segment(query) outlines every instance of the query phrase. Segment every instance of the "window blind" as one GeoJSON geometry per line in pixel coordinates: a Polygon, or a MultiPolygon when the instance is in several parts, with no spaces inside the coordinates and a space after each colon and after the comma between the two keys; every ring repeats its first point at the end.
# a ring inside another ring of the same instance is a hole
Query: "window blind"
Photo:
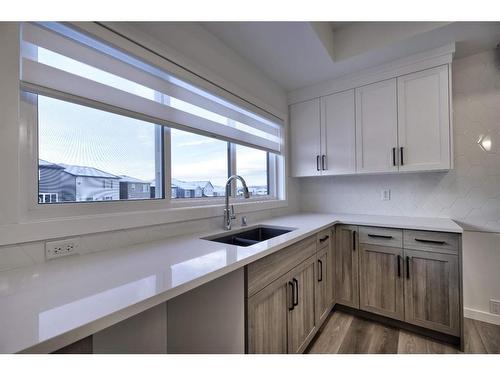
{"type": "Polygon", "coordinates": [[[21,86],[23,90],[73,101],[126,115],[150,122],[210,136],[280,154],[282,147],[282,131],[283,123],[272,116],[268,118],[197,87],[136,57],[64,24],[52,22],[24,23],[22,27],[21,54],[21,86]]]}

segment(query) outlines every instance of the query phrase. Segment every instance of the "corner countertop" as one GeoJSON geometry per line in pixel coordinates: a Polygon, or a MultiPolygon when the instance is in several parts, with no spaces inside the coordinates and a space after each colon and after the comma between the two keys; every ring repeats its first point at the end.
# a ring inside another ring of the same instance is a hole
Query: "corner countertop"
{"type": "Polygon", "coordinates": [[[450,219],[342,214],[325,214],[303,213],[269,219],[250,226],[262,224],[293,228],[291,232],[248,247],[242,247],[208,241],[200,238],[223,232],[222,230],[167,238],[162,240],[83,255],[60,258],[41,264],[0,273],[0,353],[29,352],[50,352],[99,331],[208,282],[231,272],[337,223],[461,233],[463,229],[450,219]]]}

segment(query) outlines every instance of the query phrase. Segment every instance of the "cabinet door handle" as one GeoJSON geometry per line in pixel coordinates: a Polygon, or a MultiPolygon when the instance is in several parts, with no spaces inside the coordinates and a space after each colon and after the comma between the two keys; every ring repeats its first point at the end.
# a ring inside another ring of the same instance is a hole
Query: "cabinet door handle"
{"type": "Polygon", "coordinates": [[[409,279],[410,277],[410,257],[408,256],[406,256],[406,278],[409,279]]]}
{"type": "Polygon", "coordinates": [[[294,278],[292,280],[295,286],[294,287],[295,296],[294,297],[293,306],[297,306],[299,302],[299,296],[298,287],[299,289],[298,280],[294,278]]]}
{"type": "Polygon", "coordinates": [[[400,147],[400,165],[403,166],[404,164],[404,155],[403,157],[404,151],[404,147],[400,147]]]}
{"type": "Polygon", "coordinates": [[[396,166],[396,147],[393,147],[392,150],[392,156],[393,162],[393,166],[396,166]]]}
{"type": "Polygon", "coordinates": [[[319,163],[320,165],[319,159],[320,161],[320,155],[317,155],[316,160],[317,167],[317,171],[320,171],[320,167],[319,163]]]}
{"type": "Polygon", "coordinates": [[[291,298],[290,299],[291,305],[288,306],[288,310],[291,311],[293,310],[295,305],[294,304],[294,284],[292,282],[288,282],[288,286],[291,287],[291,295],[290,293],[291,298]]]}
{"type": "Polygon", "coordinates": [[[401,256],[399,255],[397,255],[397,274],[399,279],[401,276],[401,264],[400,266],[401,256]]]}
{"type": "Polygon", "coordinates": [[[444,241],[433,240],[421,239],[415,238],[415,241],[420,242],[426,243],[430,243],[434,244],[443,245],[447,243],[444,241]]]}
{"type": "Polygon", "coordinates": [[[393,236],[387,235],[368,234],[368,237],[374,238],[391,239],[393,238],[393,236]]]}
{"type": "Polygon", "coordinates": [[[319,258],[318,261],[318,274],[319,272],[318,282],[321,282],[323,279],[323,264],[321,260],[319,258]]]}
{"type": "Polygon", "coordinates": [[[322,154],[321,159],[322,170],[326,170],[327,169],[326,166],[326,157],[327,156],[323,155],[322,154]]]}
{"type": "Polygon", "coordinates": [[[324,237],[319,239],[320,242],[324,242],[325,241],[330,237],[327,235],[325,236],[324,237]]]}
{"type": "Polygon", "coordinates": [[[352,231],[352,247],[353,251],[356,251],[356,231],[354,231],[356,230],[352,231]]]}

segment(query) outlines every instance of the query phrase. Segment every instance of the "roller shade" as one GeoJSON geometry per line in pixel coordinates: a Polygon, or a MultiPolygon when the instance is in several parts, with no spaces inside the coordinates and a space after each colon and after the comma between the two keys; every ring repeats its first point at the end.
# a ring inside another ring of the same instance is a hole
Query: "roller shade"
{"type": "Polygon", "coordinates": [[[165,71],[64,24],[49,22],[45,23],[23,23],[22,28],[21,55],[21,87],[27,91],[62,98],[66,97],[70,100],[163,125],[214,137],[276,153],[281,153],[283,123],[272,116],[266,118],[249,110],[177,78],[165,71]]]}

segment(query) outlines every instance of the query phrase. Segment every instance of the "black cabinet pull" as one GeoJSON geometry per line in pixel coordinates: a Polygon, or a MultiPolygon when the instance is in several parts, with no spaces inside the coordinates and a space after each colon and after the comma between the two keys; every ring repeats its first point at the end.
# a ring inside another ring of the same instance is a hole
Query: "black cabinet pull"
{"type": "Polygon", "coordinates": [[[392,150],[392,156],[393,162],[393,166],[396,166],[396,147],[393,147],[392,150]]]}
{"type": "Polygon", "coordinates": [[[325,241],[330,237],[327,235],[325,236],[324,237],[319,239],[320,242],[324,242],[325,241]]]}
{"type": "Polygon", "coordinates": [[[320,165],[319,159],[320,161],[320,155],[317,155],[316,160],[317,167],[317,171],[320,171],[320,167],[319,163],[320,165]]]}
{"type": "Polygon", "coordinates": [[[299,296],[298,287],[299,289],[298,280],[294,278],[292,280],[295,285],[294,288],[295,295],[294,297],[293,306],[297,306],[299,302],[299,296]]]}
{"type": "Polygon", "coordinates": [[[409,279],[410,277],[410,257],[408,256],[406,256],[406,278],[409,279]]]}
{"type": "Polygon", "coordinates": [[[326,159],[325,161],[326,156],[324,154],[323,156],[322,154],[321,159],[322,170],[326,170],[325,164],[326,166],[326,159]]]}
{"type": "Polygon", "coordinates": [[[354,251],[356,251],[356,231],[352,231],[352,240],[353,246],[352,244],[353,250],[354,251]]]}
{"type": "Polygon", "coordinates": [[[394,236],[386,235],[382,235],[372,234],[368,234],[368,237],[377,238],[388,239],[392,239],[393,237],[394,236]]]}
{"type": "Polygon", "coordinates": [[[288,282],[288,284],[291,288],[291,306],[288,306],[288,310],[291,311],[293,310],[295,305],[294,304],[294,284],[292,282],[288,282]]]}
{"type": "Polygon", "coordinates": [[[443,245],[447,243],[444,241],[433,240],[421,239],[415,238],[415,241],[420,242],[426,243],[430,243],[434,244],[443,245]]]}
{"type": "Polygon", "coordinates": [[[318,261],[318,271],[319,269],[318,274],[319,272],[318,282],[321,282],[323,279],[323,264],[321,260],[319,258],[318,261]]]}
{"type": "Polygon", "coordinates": [[[399,255],[397,255],[397,272],[398,278],[401,277],[401,264],[400,266],[401,256],[399,255]]]}
{"type": "Polygon", "coordinates": [[[403,155],[404,151],[403,152],[404,148],[402,147],[400,147],[400,165],[403,166],[404,164],[404,159],[403,155]]]}

